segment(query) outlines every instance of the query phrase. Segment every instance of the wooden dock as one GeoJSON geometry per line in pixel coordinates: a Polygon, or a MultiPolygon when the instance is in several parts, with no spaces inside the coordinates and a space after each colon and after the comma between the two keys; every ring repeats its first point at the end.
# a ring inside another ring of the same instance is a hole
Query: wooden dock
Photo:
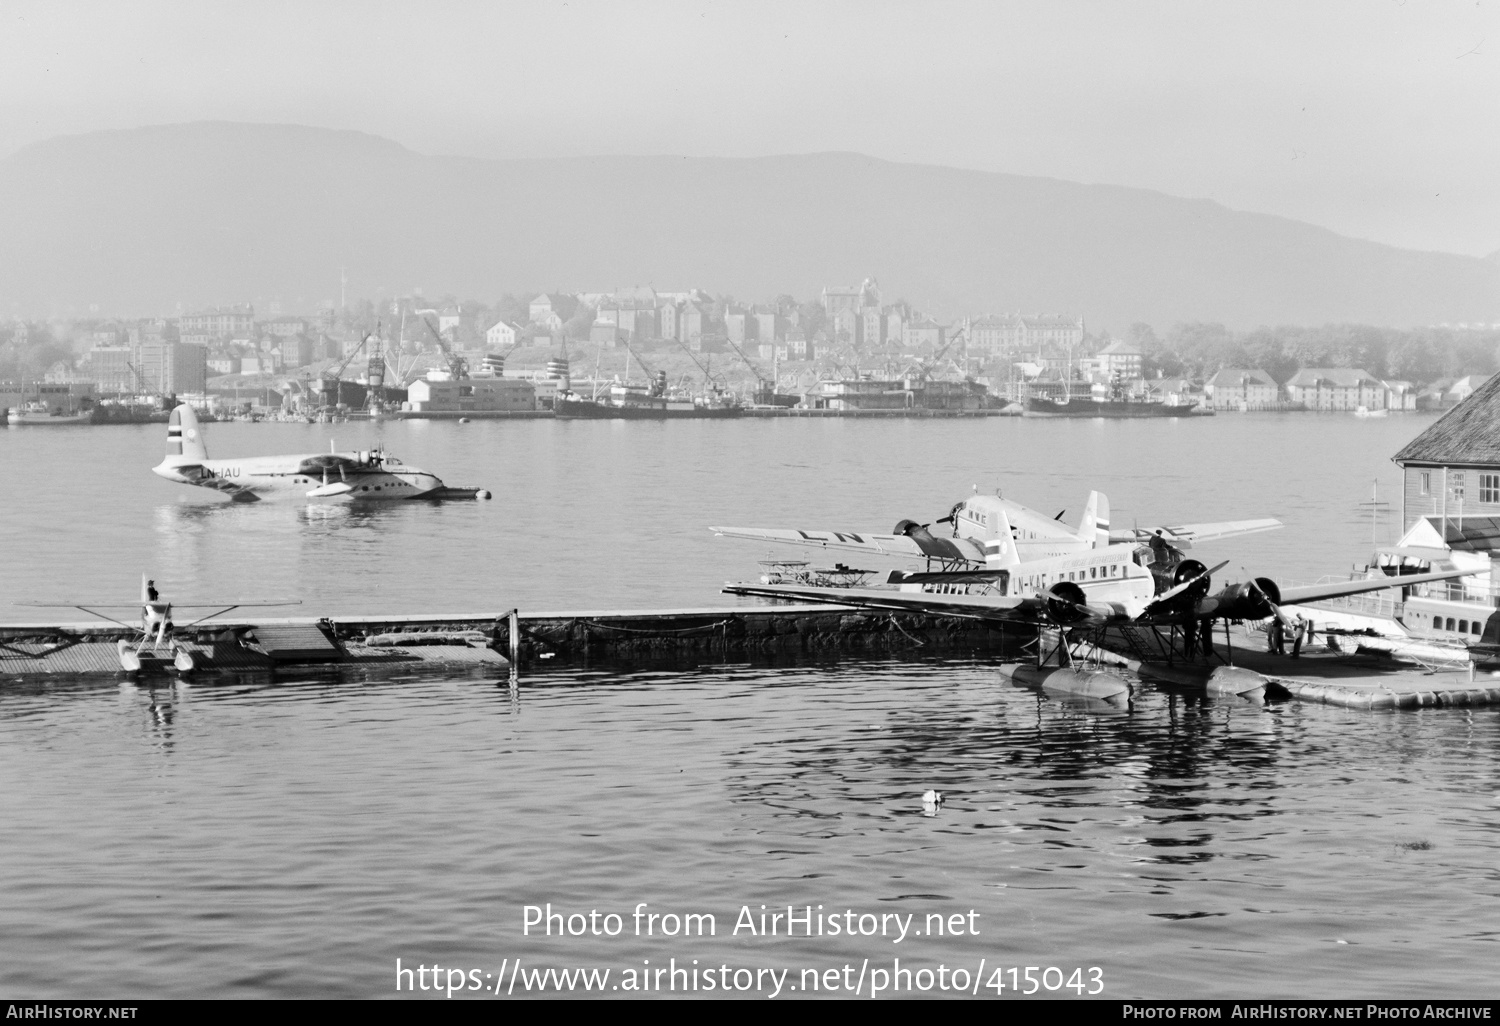
{"type": "MultiPolygon", "coordinates": [[[[994,656],[998,661],[1026,659],[1036,632],[1025,624],[823,605],[778,604],[638,611],[496,612],[216,620],[177,631],[174,637],[206,673],[273,673],[288,668],[473,667],[500,674],[530,665],[675,659],[719,661],[759,654],[778,654],[794,658],[829,653],[959,652],[994,656]]],[[[1406,709],[1500,704],[1500,677],[1462,665],[1420,667],[1377,652],[1348,652],[1323,644],[1305,649],[1296,657],[1266,652],[1265,635],[1242,626],[1233,629],[1228,646],[1219,632],[1212,660],[1185,658],[1178,648],[1167,654],[1168,634],[1156,632],[1163,644],[1152,654],[1107,633],[1098,658],[1168,686],[1197,687],[1218,694],[1243,693],[1258,680],[1265,696],[1363,709],[1406,709]]],[[[122,675],[117,642],[139,640],[139,632],[110,622],[0,625],[0,682],[75,675],[122,675]]]]}
{"type": "MultiPolygon", "coordinates": [[[[757,653],[807,653],[961,649],[1016,656],[1035,633],[1025,628],[966,619],[868,611],[818,604],[633,611],[501,612],[307,618],[219,619],[175,632],[174,637],[206,672],[272,672],[283,667],[427,664],[484,665],[507,671],[513,654],[519,667],[542,659],[570,662],[684,655],[717,658],[757,653]]],[[[0,681],[43,676],[121,673],[117,644],[138,641],[140,632],[113,623],[0,624],[0,681]]]]}

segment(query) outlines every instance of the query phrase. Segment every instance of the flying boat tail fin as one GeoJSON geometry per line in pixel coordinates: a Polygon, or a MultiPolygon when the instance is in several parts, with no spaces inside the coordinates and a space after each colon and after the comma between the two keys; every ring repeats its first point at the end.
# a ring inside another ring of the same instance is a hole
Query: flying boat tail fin
{"type": "Polygon", "coordinates": [[[986,539],[982,542],[985,554],[985,561],[987,569],[1006,569],[1016,566],[1021,562],[1017,548],[1014,531],[1006,514],[1003,509],[996,509],[993,514],[994,518],[994,536],[986,539]]]}
{"type": "Polygon", "coordinates": [[[185,461],[192,460],[201,461],[207,459],[206,448],[203,440],[202,431],[192,407],[183,403],[172,410],[168,420],[166,453],[168,457],[182,457],[185,461]]]}
{"type": "Polygon", "coordinates": [[[1092,490],[1080,523],[1079,538],[1097,548],[1104,548],[1110,544],[1110,514],[1108,498],[1101,492],[1092,490]]]}

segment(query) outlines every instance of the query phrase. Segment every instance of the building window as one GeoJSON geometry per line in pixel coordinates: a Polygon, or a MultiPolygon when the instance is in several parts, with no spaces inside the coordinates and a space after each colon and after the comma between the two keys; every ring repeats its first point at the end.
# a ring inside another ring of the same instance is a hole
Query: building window
{"type": "Polygon", "coordinates": [[[1480,473],[1479,478],[1479,502],[1484,503],[1500,503],[1500,474],[1490,474],[1480,473]]]}
{"type": "Polygon", "coordinates": [[[1429,495],[1431,487],[1430,472],[1421,472],[1419,475],[1419,483],[1420,495],[1429,495]]]}

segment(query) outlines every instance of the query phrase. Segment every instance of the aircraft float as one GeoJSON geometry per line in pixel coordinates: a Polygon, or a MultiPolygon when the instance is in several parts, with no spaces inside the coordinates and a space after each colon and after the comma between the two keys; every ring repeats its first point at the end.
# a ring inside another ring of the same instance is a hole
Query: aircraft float
{"type": "Polygon", "coordinates": [[[439,477],[407,464],[381,450],[212,460],[208,457],[202,429],[191,406],[181,404],[172,410],[168,422],[166,456],[152,471],[169,481],[213,489],[239,502],[281,497],[370,501],[428,499],[491,498],[490,491],[474,488],[448,488],[439,477]]]}

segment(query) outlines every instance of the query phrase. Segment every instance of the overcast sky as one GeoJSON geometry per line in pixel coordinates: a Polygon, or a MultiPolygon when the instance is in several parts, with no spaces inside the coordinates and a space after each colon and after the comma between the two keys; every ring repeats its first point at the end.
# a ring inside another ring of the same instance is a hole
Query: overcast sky
{"type": "Polygon", "coordinates": [[[295,123],[366,131],[426,153],[496,157],[634,153],[739,156],[843,150],[897,160],[1142,187],[1310,221],[1346,234],[1402,246],[1483,255],[1500,249],[1500,19],[1492,2],[1298,0],[1294,2],[882,2],[878,0],[775,2],[451,2],[37,3],[0,0],[0,155],[53,135],[205,119],[295,123]]]}

